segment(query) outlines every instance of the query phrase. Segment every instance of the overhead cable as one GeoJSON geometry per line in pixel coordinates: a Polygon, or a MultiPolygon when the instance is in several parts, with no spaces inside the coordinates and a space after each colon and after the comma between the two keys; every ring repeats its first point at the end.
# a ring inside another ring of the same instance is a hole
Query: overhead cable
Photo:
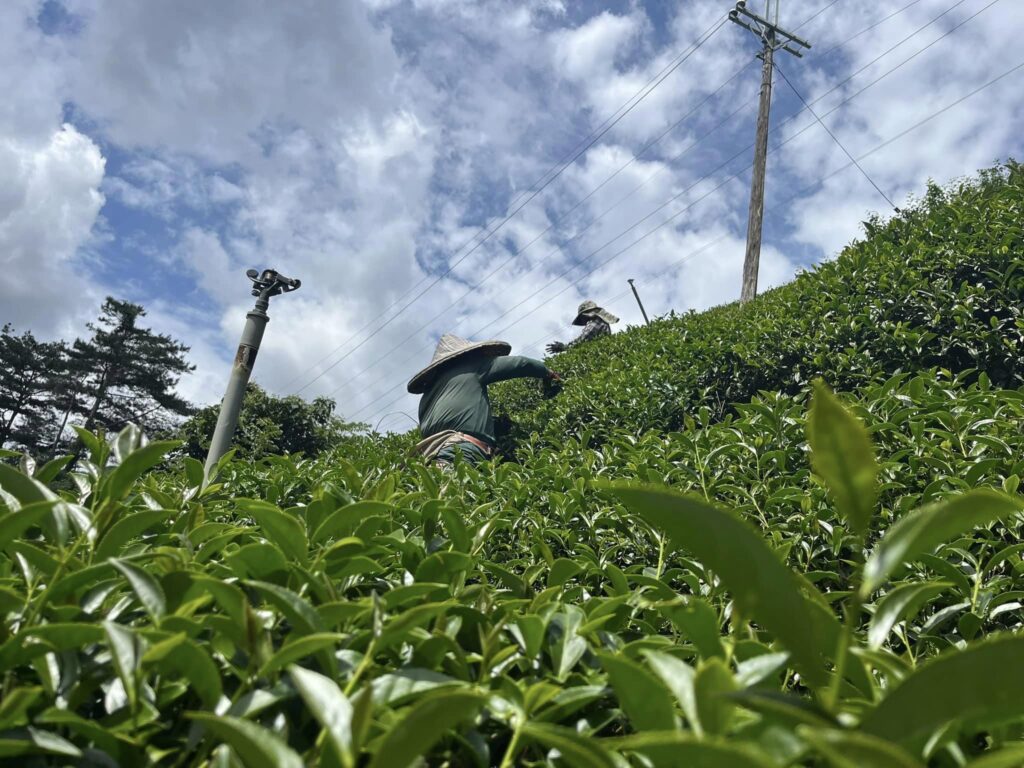
{"type": "MultiPolygon", "coordinates": [[[[1024,68],[1024,60],[1001,74],[908,127],[859,156],[856,161],[860,162],[896,142],[976,95],[1024,68]]],[[[802,195],[842,172],[854,166],[852,161],[833,171],[778,203],[770,207],[769,210],[783,207],[802,195]]],[[[698,249],[677,260],[652,277],[660,277],[733,234],[726,232],[703,245],[698,249]]],[[[392,406],[408,395],[404,393],[373,413],[371,417],[392,406]]],[[[625,296],[627,292],[623,292],[618,298],[625,296]]]]}
{"type": "MultiPolygon", "coordinates": [[[[925,118],[915,123],[903,131],[878,145],[855,160],[851,157],[851,162],[815,183],[819,184],[851,166],[856,166],[862,160],[886,147],[984,90],[1004,79],[1024,67],[1024,63],[1021,63],[925,118]]],[[[715,191],[739,176],[745,169],[727,178],[716,187],[693,203],[670,217],[645,234],[587,272],[575,281],[566,286],[562,290],[546,299],[514,322],[501,328],[496,333],[501,334],[513,327],[578,283],[670,222],[715,191]]],[[[880,77],[843,101],[826,114],[830,114],[865,91],[881,79],[880,77]]],[[[354,417],[361,413],[402,384],[401,382],[357,410],[354,417]]],[[[808,125],[769,151],[775,152],[807,131],[812,125],[808,125]]],[[[906,63],[908,59],[885,74],[891,74],[906,63]]],[[[719,242],[730,234],[726,233],[712,242],[719,242]]],[[[544,287],[548,287],[561,278],[556,278],[544,287]]],[[[788,199],[791,200],[804,192],[800,192],[788,199]]],[[[769,210],[779,207],[781,205],[772,205],[769,210]]],[[[529,301],[529,297],[517,306],[529,301]]],[[[496,321],[492,321],[486,328],[496,321]]],[[[505,316],[508,312],[498,318],[505,316]]]]}
{"type": "MultiPolygon", "coordinates": [[[[442,317],[479,289],[512,261],[522,254],[558,224],[563,221],[582,204],[633,163],[648,149],[667,135],[669,131],[681,124],[701,106],[730,83],[743,71],[750,66],[749,62],[688,113],[600,183],[560,218],[555,218],[550,225],[520,249],[513,252],[492,270],[438,313],[422,324],[428,326],[442,317]]],[[[531,274],[551,257],[560,252],[568,245],[582,237],[589,229],[658,176],[670,165],[678,161],[738,114],[756,101],[756,96],[749,101],[741,103],[736,109],[703,134],[673,156],[665,161],[650,175],[598,215],[592,218],[569,238],[540,259],[532,268],[518,278],[517,282],[531,274]]],[[[337,385],[327,396],[332,396],[344,386],[392,355],[408,342],[420,335],[421,329],[417,328],[368,366],[337,385]]]]}
{"type": "MultiPolygon", "coordinates": [[[[973,14],[949,29],[940,36],[901,61],[849,96],[845,98],[825,113],[825,117],[829,116],[867,91],[889,76],[903,67],[942,40],[948,37],[989,8],[1002,0],[992,0],[988,4],[973,14]]],[[[897,47],[925,29],[958,5],[962,4],[966,0],[960,0],[956,4],[921,27],[916,31],[858,70],[853,74],[832,87],[811,102],[812,105],[817,103],[875,63],[888,53],[892,52],[897,47]]],[[[709,177],[738,157],[752,148],[752,143],[735,154],[728,160],[713,171],[700,179],[681,193],[674,196],[626,230],[622,234],[628,232],[677,199],[701,182],[709,177]]],[[[776,151],[808,130],[812,124],[808,124],[769,151],[776,151]]],[[[770,129],[770,133],[774,133],[794,120],[802,110],[770,129]]],[[[581,260],[586,261],[616,240],[617,236],[581,260]]],[[[566,273],[562,273],[540,289],[542,291],[559,280],[566,273]]],[[[478,334],[495,323],[495,319],[477,331],[478,334]]],[[[497,318],[498,320],[509,314],[509,310],[497,318]]],[[[530,297],[512,308],[520,307],[530,297]]],[[[688,209],[675,214],[673,218],[688,209]]]]}
{"type": "Polygon", "coordinates": [[[834,133],[808,103],[800,92],[787,77],[777,62],[773,62],[774,67],[783,79],[821,126],[857,168],[864,177],[893,209],[897,213],[901,212],[899,208],[880,187],[852,155],[834,133]]]}
{"type": "MultiPolygon", "coordinates": [[[[926,29],[967,0],[959,0],[957,2],[916,30],[860,68],[842,81],[820,95],[811,104],[817,103],[867,69],[893,51],[926,29]]],[[[587,229],[627,199],[665,169],[659,166],[659,169],[638,186],[603,212],[595,219],[593,219],[584,227],[565,243],[560,247],[556,248],[541,260],[531,269],[517,280],[520,282],[542,265],[543,261],[560,252],[564,246],[579,238],[587,229]]],[[[404,339],[395,347],[380,357],[376,358],[374,362],[345,381],[342,382],[331,391],[330,396],[332,396],[340,390],[346,383],[350,383],[367,371],[377,366],[380,362],[388,357],[395,352],[412,338],[418,335],[419,331],[415,331],[404,339]]],[[[829,55],[840,47],[859,37],[867,31],[876,27],[881,23],[903,12],[916,4],[920,0],[913,0],[913,2],[906,4],[900,9],[890,14],[880,21],[874,23],[852,35],[843,42],[822,54],[817,54],[817,58],[822,58],[829,55]]],[[[726,122],[744,106],[743,105],[732,113],[727,119],[722,121],[710,131],[702,136],[685,150],[669,160],[669,164],[678,160],[681,155],[686,153],[693,147],[726,122]]],[[[424,325],[428,325],[451,309],[452,307],[474,291],[474,288],[467,291],[448,307],[424,325]]],[[[885,77],[914,58],[933,44],[939,40],[937,40],[917,52],[883,75],[885,77]]],[[[781,124],[772,127],[772,132],[785,126],[799,116],[799,112],[785,119],[781,124]]],[[[520,302],[511,308],[497,319],[506,316],[513,310],[527,301],[530,297],[520,302]]],[[[477,288],[498,271],[499,268],[493,271],[483,280],[477,283],[477,288]]],[[[854,95],[858,95],[875,83],[873,82],[854,95]]],[[[941,37],[946,36],[963,24],[961,24],[951,30],[941,37]]],[[[740,155],[754,145],[750,145],[739,153],[740,155]]],[[[797,29],[802,27],[807,23],[806,21],[798,26],[797,29]]],[[[826,9],[836,4],[832,2],[826,9]]],[[[963,22],[967,23],[973,16],[963,22]]],[[[507,258],[502,266],[510,260],[507,258]]],[[[708,178],[706,174],[701,180],[708,178]]],[[[979,13],[985,10],[988,6],[977,13],[979,13]]],[[[720,169],[716,169],[713,173],[720,169]]]]}
{"type": "MultiPolygon", "coordinates": [[[[696,52],[727,23],[727,18],[723,18],[714,24],[683,54],[679,56],[642,90],[621,113],[599,130],[573,155],[553,172],[545,175],[543,182],[533,188],[527,197],[460,257],[454,261],[426,287],[349,351],[297,390],[296,394],[306,389],[375,336],[446,277],[492,236],[501,229],[517,214],[636,107],[670,75],[696,52]]],[[[383,313],[362,328],[364,330],[381,318],[383,313]]],[[[331,356],[342,348],[344,344],[335,349],[331,356]]]]}

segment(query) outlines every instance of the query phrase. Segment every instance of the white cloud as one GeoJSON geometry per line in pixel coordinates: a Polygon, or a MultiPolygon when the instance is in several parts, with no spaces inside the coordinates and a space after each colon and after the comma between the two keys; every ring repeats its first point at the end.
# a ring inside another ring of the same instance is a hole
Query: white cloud
{"type": "Polygon", "coordinates": [[[104,159],[96,144],[72,124],[64,124],[62,97],[65,61],[61,44],[45,36],[34,21],[42,5],[38,0],[13,0],[0,4],[0,86],[5,96],[0,102],[0,176],[4,181],[0,196],[0,323],[12,322],[20,329],[30,329],[42,337],[78,331],[97,290],[75,257],[79,248],[88,242],[104,198],[99,190],[104,174],[104,159]]]}
{"type": "Polygon", "coordinates": [[[621,54],[626,53],[629,46],[636,41],[642,25],[640,19],[635,15],[622,16],[606,11],[589,19],[577,28],[552,34],[554,67],[562,76],[582,81],[606,75],[613,70],[621,54]]]}
{"type": "MultiPolygon", "coordinates": [[[[813,86],[803,88],[805,98],[819,98],[838,78],[822,66],[846,58],[849,74],[868,69],[813,107],[854,156],[860,156],[970,92],[1013,64],[1018,46],[1006,27],[1016,19],[1024,24],[1024,7],[984,10],[987,3],[976,2],[943,16],[948,7],[922,3],[895,17],[824,61],[811,56],[802,63],[784,62],[789,76],[805,77],[813,86]],[[944,34],[979,11],[983,11],[946,38],[944,34]]],[[[913,134],[864,159],[863,168],[898,206],[910,193],[920,193],[928,179],[942,181],[968,174],[1020,150],[1024,115],[1020,85],[1009,80],[916,130],[913,134]]],[[[850,167],[804,198],[789,214],[799,240],[832,255],[859,233],[860,224],[871,211],[890,213],[889,205],[857,170],[850,167]]],[[[799,182],[807,183],[850,161],[807,113],[779,133],[788,138],[809,124],[809,129],[785,147],[773,161],[797,173],[799,182]]],[[[897,9],[872,3],[863,3],[822,31],[837,42],[897,9]]],[[[778,83],[779,91],[788,96],[788,85],[778,83]]]]}
{"type": "MultiPolygon", "coordinates": [[[[346,415],[395,386],[397,390],[360,415],[365,419],[398,395],[443,331],[505,335],[518,349],[572,333],[567,322],[583,297],[611,303],[626,325],[642,320],[625,279],[634,277],[651,314],[709,306],[736,298],[744,249],[749,151],[704,182],[702,177],[752,140],[757,71],[751,68],[589,199],[585,196],[752,58],[756,44],[747,32],[728,24],[499,232],[469,253],[482,231],[496,227],[539,179],[725,12],[716,0],[685,3],[667,17],[638,1],[615,14],[602,7],[545,0],[510,5],[492,0],[318,0],[158,4],[64,0],[82,19],[73,36],[45,37],[30,22],[40,3],[23,1],[0,8],[0,63],[14,97],[0,107],[0,131],[24,157],[48,151],[67,100],[96,141],[78,129],[78,173],[93,183],[65,184],[38,217],[41,231],[21,241],[41,250],[63,221],[79,222],[49,255],[54,285],[77,279],[70,267],[90,233],[86,190],[101,190],[122,206],[160,218],[161,233],[175,241],[163,254],[144,228],[128,232],[114,214],[105,224],[118,245],[140,241],[139,258],[184,266],[194,278],[185,297],[205,294],[201,302],[175,306],[162,285],[130,283],[130,298],[151,307],[154,325],[190,344],[200,370],[183,385],[188,397],[216,401],[248,307],[245,267],[273,267],[304,280],[300,292],[275,299],[255,378],[274,390],[292,392],[347,354],[302,394],[335,393],[346,415]],[[112,176],[85,163],[101,140],[110,149],[112,176]],[[385,307],[402,307],[435,280],[438,284],[385,326],[385,307]],[[83,215],[64,219],[60,202],[70,194],[83,215]],[[626,234],[627,229],[677,194],[679,199],[626,234]],[[599,268],[601,263],[648,231],[652,234],[599,268]],[[712,189],[736,171],[740,179],[712,189]]],[[[977,85],[1014,59],[1024,5],[982,16],[831,116],[828,122],[854,153],[863,152],[977,85]]],[[[761,267],[761,287],[790,278],[799,263],[830,256],[854,235],[867,211],[882,209],[877,193],[851,169],[789,203],[788,196],[846,160],[815,125],[770,159],[769,218],[761,267]]],[[[1023,118],[1018,78],[868,159],[864,165],[895,199],[918,190],[929,175],[943,181],[1020,150],[1023,118]]],[[[815,97],[943,10],[943,3],[922,2],[825,60],[819,53],[903,5],[898,1],[845,0],[800,31],[816,44],[808,58],[780,62],[808,96],[815,97]]],[[[984,3],[972,1],[824,101],[823,112],[984,3]]],[[[772,122],[778,126],[798,104],[778,80],[772,122]]],[[[817,0],[784,10],[792,26],[827,3],[817,0]]],[[[21,211],[18,184],[0,191],[0,206],[21,211]]],[[[807,123],[807,116],[773,135],[773,145],[807,123]]],[[[412,398],[397,406],[414,413],[412,398]]]]}
{"type": "Polygon", "coordinates": [[[45,36],[34,22],[42,6],[42,0],[5,0],[0,6],[0,90],[5,96],[0,102],[0,134],[14,141],[35,143],[46,139],[62,123],[62,106],[60,94],[65,78],[64,60],[60,43],[45,36]]]}
{"type": "Polygon", "coordinates": [[[99,189],[104,173],[104,160],[97,145],[66,123],[41,147],[9,138],[0,140],[0,174],[6,181],[0,200],[0,304],[3,308],[3,321],[10,320],[43,336],[70,331],[69,324],[88,316],[87,307],[96,305],[96,293],[92,281],[75,269],[74,258],[79,247],[88,241],[104,199],[99,189]]]}
{"type": "Polygon", "coordinates": [[[101,121],[110,139],[128,147],[165,147],[218,161],[258,158],[268,141],[274,141],[274,125],[321,125],[389,110],[399,63],[386,35],[373,28],[359,4],[297,0],[291,2],[227,0],[211,3],[202,0],[157,4],[112,0],[98,6],[88,0],[69,0],[69,6],[84,17],[84,27],[72,45],[76,61],[73,87],[75,100],[101,121]]]}

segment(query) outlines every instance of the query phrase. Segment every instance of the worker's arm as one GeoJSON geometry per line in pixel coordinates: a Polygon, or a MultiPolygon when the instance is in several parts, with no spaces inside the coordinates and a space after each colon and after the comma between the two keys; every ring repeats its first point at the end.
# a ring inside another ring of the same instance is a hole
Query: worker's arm
{"type": "Polygon", "coordinates": [[[531,358],[520,356],[504,356],[489,359],[481,375],[481,380],[484,385],[517,378],[531,378],[546,379],[556,375],[546,367],[543,362],[531,358]]]}
{"type": "Polygon", "coordinates": [[[567,344],[560,342],[554,342],[546,346],[547,350],[552,353],[558,353],[592,340],[606,334],[610,333],[610,327],[602,321],[594,319],[588,322],[579,336],[567,344]]]}

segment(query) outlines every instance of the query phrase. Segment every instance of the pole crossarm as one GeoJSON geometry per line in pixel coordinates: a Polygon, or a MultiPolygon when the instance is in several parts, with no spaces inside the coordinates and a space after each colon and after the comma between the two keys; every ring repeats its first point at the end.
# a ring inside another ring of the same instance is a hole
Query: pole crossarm
{"type": "Polygon", "coordinates": [[[728,17],[733,22],[757,35],[762,41],[774,51],[783,50],[797,57],[802,57],[801,49],[810,49],[812,44],[765,18],[748,10],[746,0],[738,0],[734,9],[730,11],[728,17]]]}

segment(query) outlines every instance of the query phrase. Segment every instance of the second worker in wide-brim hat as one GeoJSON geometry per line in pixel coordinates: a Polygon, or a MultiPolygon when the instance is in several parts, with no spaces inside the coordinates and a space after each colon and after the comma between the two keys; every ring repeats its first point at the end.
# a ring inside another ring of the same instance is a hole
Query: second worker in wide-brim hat
{"type": "Polygon", "coordinates": [[[591,300],[586,300],[579,305],[577,316],[573,321],[573,325],[581,326],[585,325],[592,319],[596,317],[601,319],[609,324],[613,324],[619,321],[619,318],[601,307],[591,300]]]}
{"type": "Polygon", "coordinates": [[[473,342],[456,336],[452,334],[444,334],[437,345],[430,363],[410,379],[407,386],[408,392],[412,394],[421,394],[425,392],[431,378],[446,365],[471,353],[477,353],[491,357],[500,357],[509,355],[512,346],[506,342],[497,340],[490,340],[479,342],[473,342]]]}

